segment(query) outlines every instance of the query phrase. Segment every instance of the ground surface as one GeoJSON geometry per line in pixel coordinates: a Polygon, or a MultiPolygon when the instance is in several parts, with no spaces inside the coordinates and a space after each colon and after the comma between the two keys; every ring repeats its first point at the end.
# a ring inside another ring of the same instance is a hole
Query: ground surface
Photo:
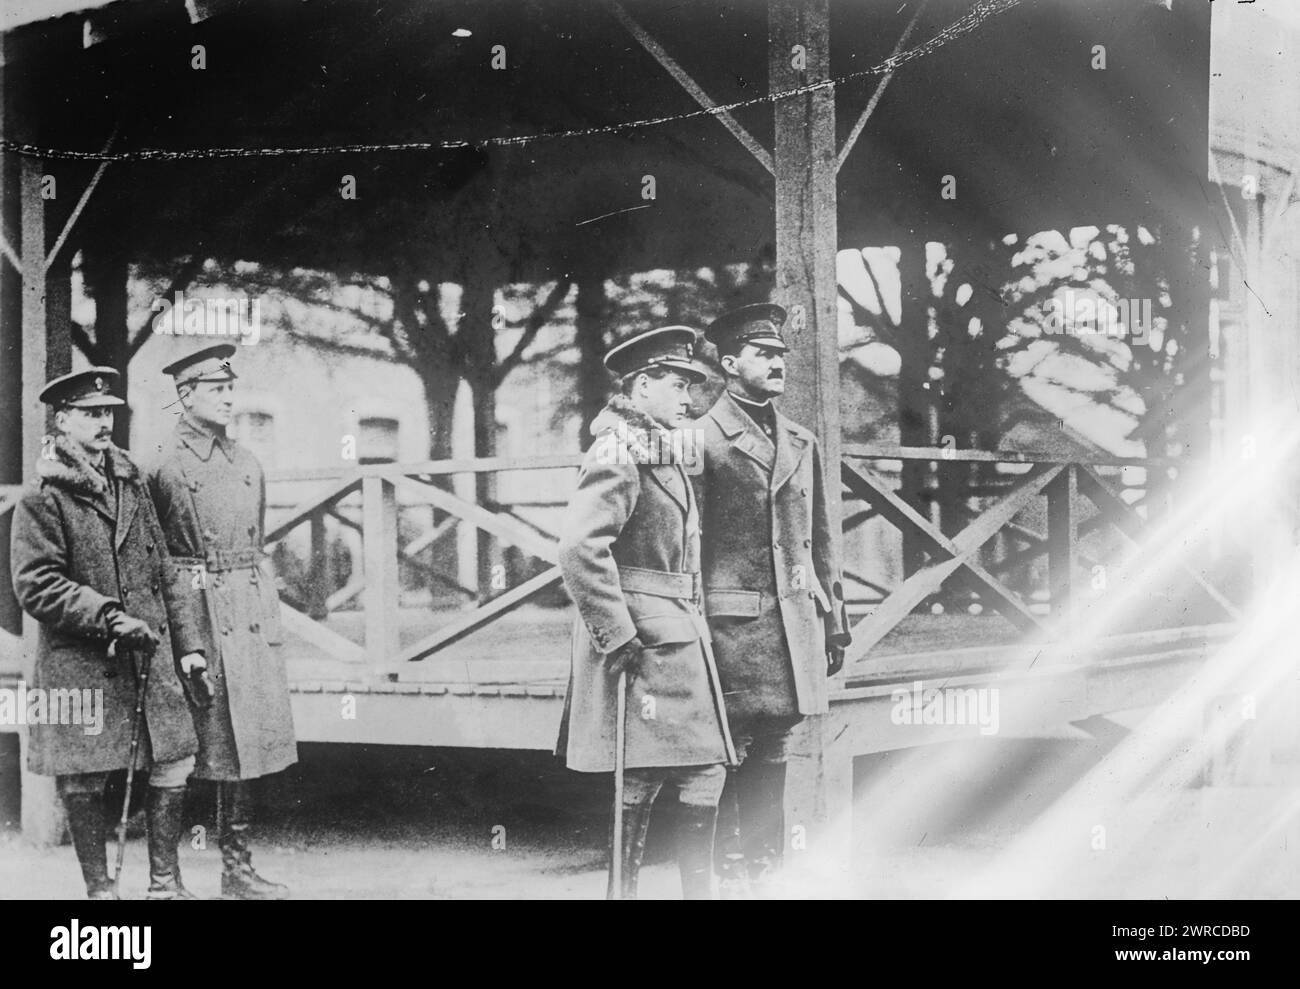
{"type": "MultiPolygon", "coordinates": [[[[1068,897],[1293,897],[1298,895],[1297,772],[1278,765],[1264,784],[1156,789],[1105,812],[1102,848],[1091,817],[1048,837],[1046,859],[1037,860],[1017,844],[1095,766],[1123,733],[1110,738],[1037,740],[991,739],[859,758],[853,865],[804,858],[808,869],[793,874],[792,894],[886,898],[1019,895],[1013,880],[1032,876],[1034,895],[1068,897]]],[[[589,898],[602,896],[606,781],[569,774],[541,754],[303,745],[301,763],[260,789],[263,825],[254,860],[267,876],[289,884],[297,898],[589,898]]],[[[0,898],[77,898],[83,893],[72,849],[30,849],[16,832],[13,735],[0,741],[0,898]]],[[[672,806],[665,803],[652,830],[643,896],[674,899],[680,893],[669,845],[672,806]]],[[[217,894],[220,855],[204,831],[195,831],[182,859],[187,884],[204,897],[217,894]]],[[[145,847],[136,818],[126,860],[125,891],[140,896],[146,883],[145,847]]],[[[198,829],[211,823],[212,804],[195,793],[186,818],[198,829]]]]}

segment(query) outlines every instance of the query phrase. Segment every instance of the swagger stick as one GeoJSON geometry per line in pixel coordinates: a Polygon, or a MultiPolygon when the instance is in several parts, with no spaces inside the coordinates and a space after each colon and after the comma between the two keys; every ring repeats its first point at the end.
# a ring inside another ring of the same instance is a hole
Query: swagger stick
{"type": "MultiPolygon", "coordinates": [[[[120,898],[120,881],[123,869],[125,851],[127,824],[133,783],[143,721],[143,714],[152,658],[152,654],[146,651],[141,662],[141,671],[137,683],[136,705],[133,717],[129,759],[122,810],[117,829],[116,869],[113,882],[115,895],[120,898]]],[[[114,640],[109,646],[109,655],[115,657],[119,640],[114,640]]],[[[133,651],[127,650],[127,660],[134,660],[133,651]]]]}
{"type": "Polygon", "coordinates": [[[611,845],[611,879],[609,899],[622,899],[623,814],[626,731],[627,685],[627,674],[625,669],[619,673],[617,688],[614,788],[613,831],[611,845]]]}

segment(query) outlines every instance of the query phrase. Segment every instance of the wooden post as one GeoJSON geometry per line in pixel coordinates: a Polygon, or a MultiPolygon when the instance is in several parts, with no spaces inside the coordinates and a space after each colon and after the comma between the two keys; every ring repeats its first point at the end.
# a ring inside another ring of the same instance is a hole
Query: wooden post
{"type": "Polygon", "coordinates": [[[1077,487],[1077,468],[1072,463],[1047,486],[1048,512],[1048,526],[1047,541],[1051,611],[1057,622],[1057,633],[1062,636],[1069,636],[1074,603],[1073,596],[1078,537],[1079,511],[1080,505],[1077,487]]]}
{"type": "MultiPolygon", "coordinates": [[[[35,481],[34,468],[42,449],[42,440],[47,430],[47,410],[37,397],[48,379],[66,372],[70,366],[69,314],[70,310],[70,280],[66,263],[47,271],[45,261],[48,244],[45,204],[41,197],[42,160],[23,156],[20,166],[22,290],[22,457],[24,476],[29,483],[35,481]]],[[[53,777],[34,775],[27,770],[27,732],[19,732],[22,751],[22,830],[27,839],[38,844],[55,844],[62,839],[64,828],[62,808],[56,794],[53,777]]],[[[23,615],[23,678],[32,682],[36,649],[37,625],[29,616],[23,615]]]]}
{"type": "MultiPolygon", "coordinates": [[[[838,329],[836,265],[837,235],[836,194],[837,157],[833,87],[826,87],[774,102],[775,138],[776,300],[791,312],[786,334],[790,346],[783,411],[814,432],[822,449],[825,487],[834,532],[838,535],[841,516],[838,329]]],[[[831,811],[843,802],[843,764],[827,717],[810,717],[797,739],[789,767],[787,800],[788,820],[808,824],[818,847],[848,864],[848,826],[826,831],[831,821],[847,825],[844,814],[831,811]]],[[[794,90],[830,79],[829,0],[769,0],[769,87],[772,94],[794,90]]]]}
{"type": "Polygon", "coordinates": [[[397,511],[394,485],[379,476],[367,476],[362,479],[365,588],[363,594],[366,657],[371,673],[379,678],[398,651],[399,590],[398,570],[397,511]]]}
{"type": "Polygon", "coordinates": [[[326,536],[324,511],[311,516],[310,525],[310,562],[307,593],[305,602],[308,614],[313,620],[320,621],[326,618],[328,614],[326,603],[328,592],[327,576],[329,569],[328,546],[326,536]]]}

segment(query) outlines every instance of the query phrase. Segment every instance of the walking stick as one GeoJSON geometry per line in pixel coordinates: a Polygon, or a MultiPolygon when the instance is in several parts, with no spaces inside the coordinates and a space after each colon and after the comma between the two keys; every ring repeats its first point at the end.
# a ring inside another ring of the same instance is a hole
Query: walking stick
{"type": "Polygon", "coordinates": [[[610,865],[611,873],[610,899],[622,899],[623,809],[625,782],[624,778],[625,764],[627,689],[627,674],[625,669],[619,673],[617,688],[614,789],[613,828],[610,865]]]}
{"type": "MultiPolygon", "coordinates": [[[[123,869],[125,850],[127,825],[132,788],[143,720],[146,693],[152,658],[152,654],[145,652],[141,665],[141,672],[137,682],[136,704],[133,716],[130,752],[121,816],[117,828],[116,868],[113,882],[115,895],[120,896],[120,881],[123,869]]],[[[116,656],[118,640],[114,640],[109,649],[110,656],[116,656]]],[[[133,652],[128,650],[127,655],[128,659],[134,660],[133,652]]]]}

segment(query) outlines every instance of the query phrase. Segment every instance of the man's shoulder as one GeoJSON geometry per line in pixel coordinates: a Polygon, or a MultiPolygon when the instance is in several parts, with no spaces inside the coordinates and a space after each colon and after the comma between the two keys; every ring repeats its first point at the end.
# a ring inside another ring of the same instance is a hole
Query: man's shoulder
{"type": "Polygon", "coordinates": [[[809,429],[777,410],[776,413],[776,421],[778,428],[783,428],[804,440],[816,444],[816,438],[813,432],[809,429]]]}

